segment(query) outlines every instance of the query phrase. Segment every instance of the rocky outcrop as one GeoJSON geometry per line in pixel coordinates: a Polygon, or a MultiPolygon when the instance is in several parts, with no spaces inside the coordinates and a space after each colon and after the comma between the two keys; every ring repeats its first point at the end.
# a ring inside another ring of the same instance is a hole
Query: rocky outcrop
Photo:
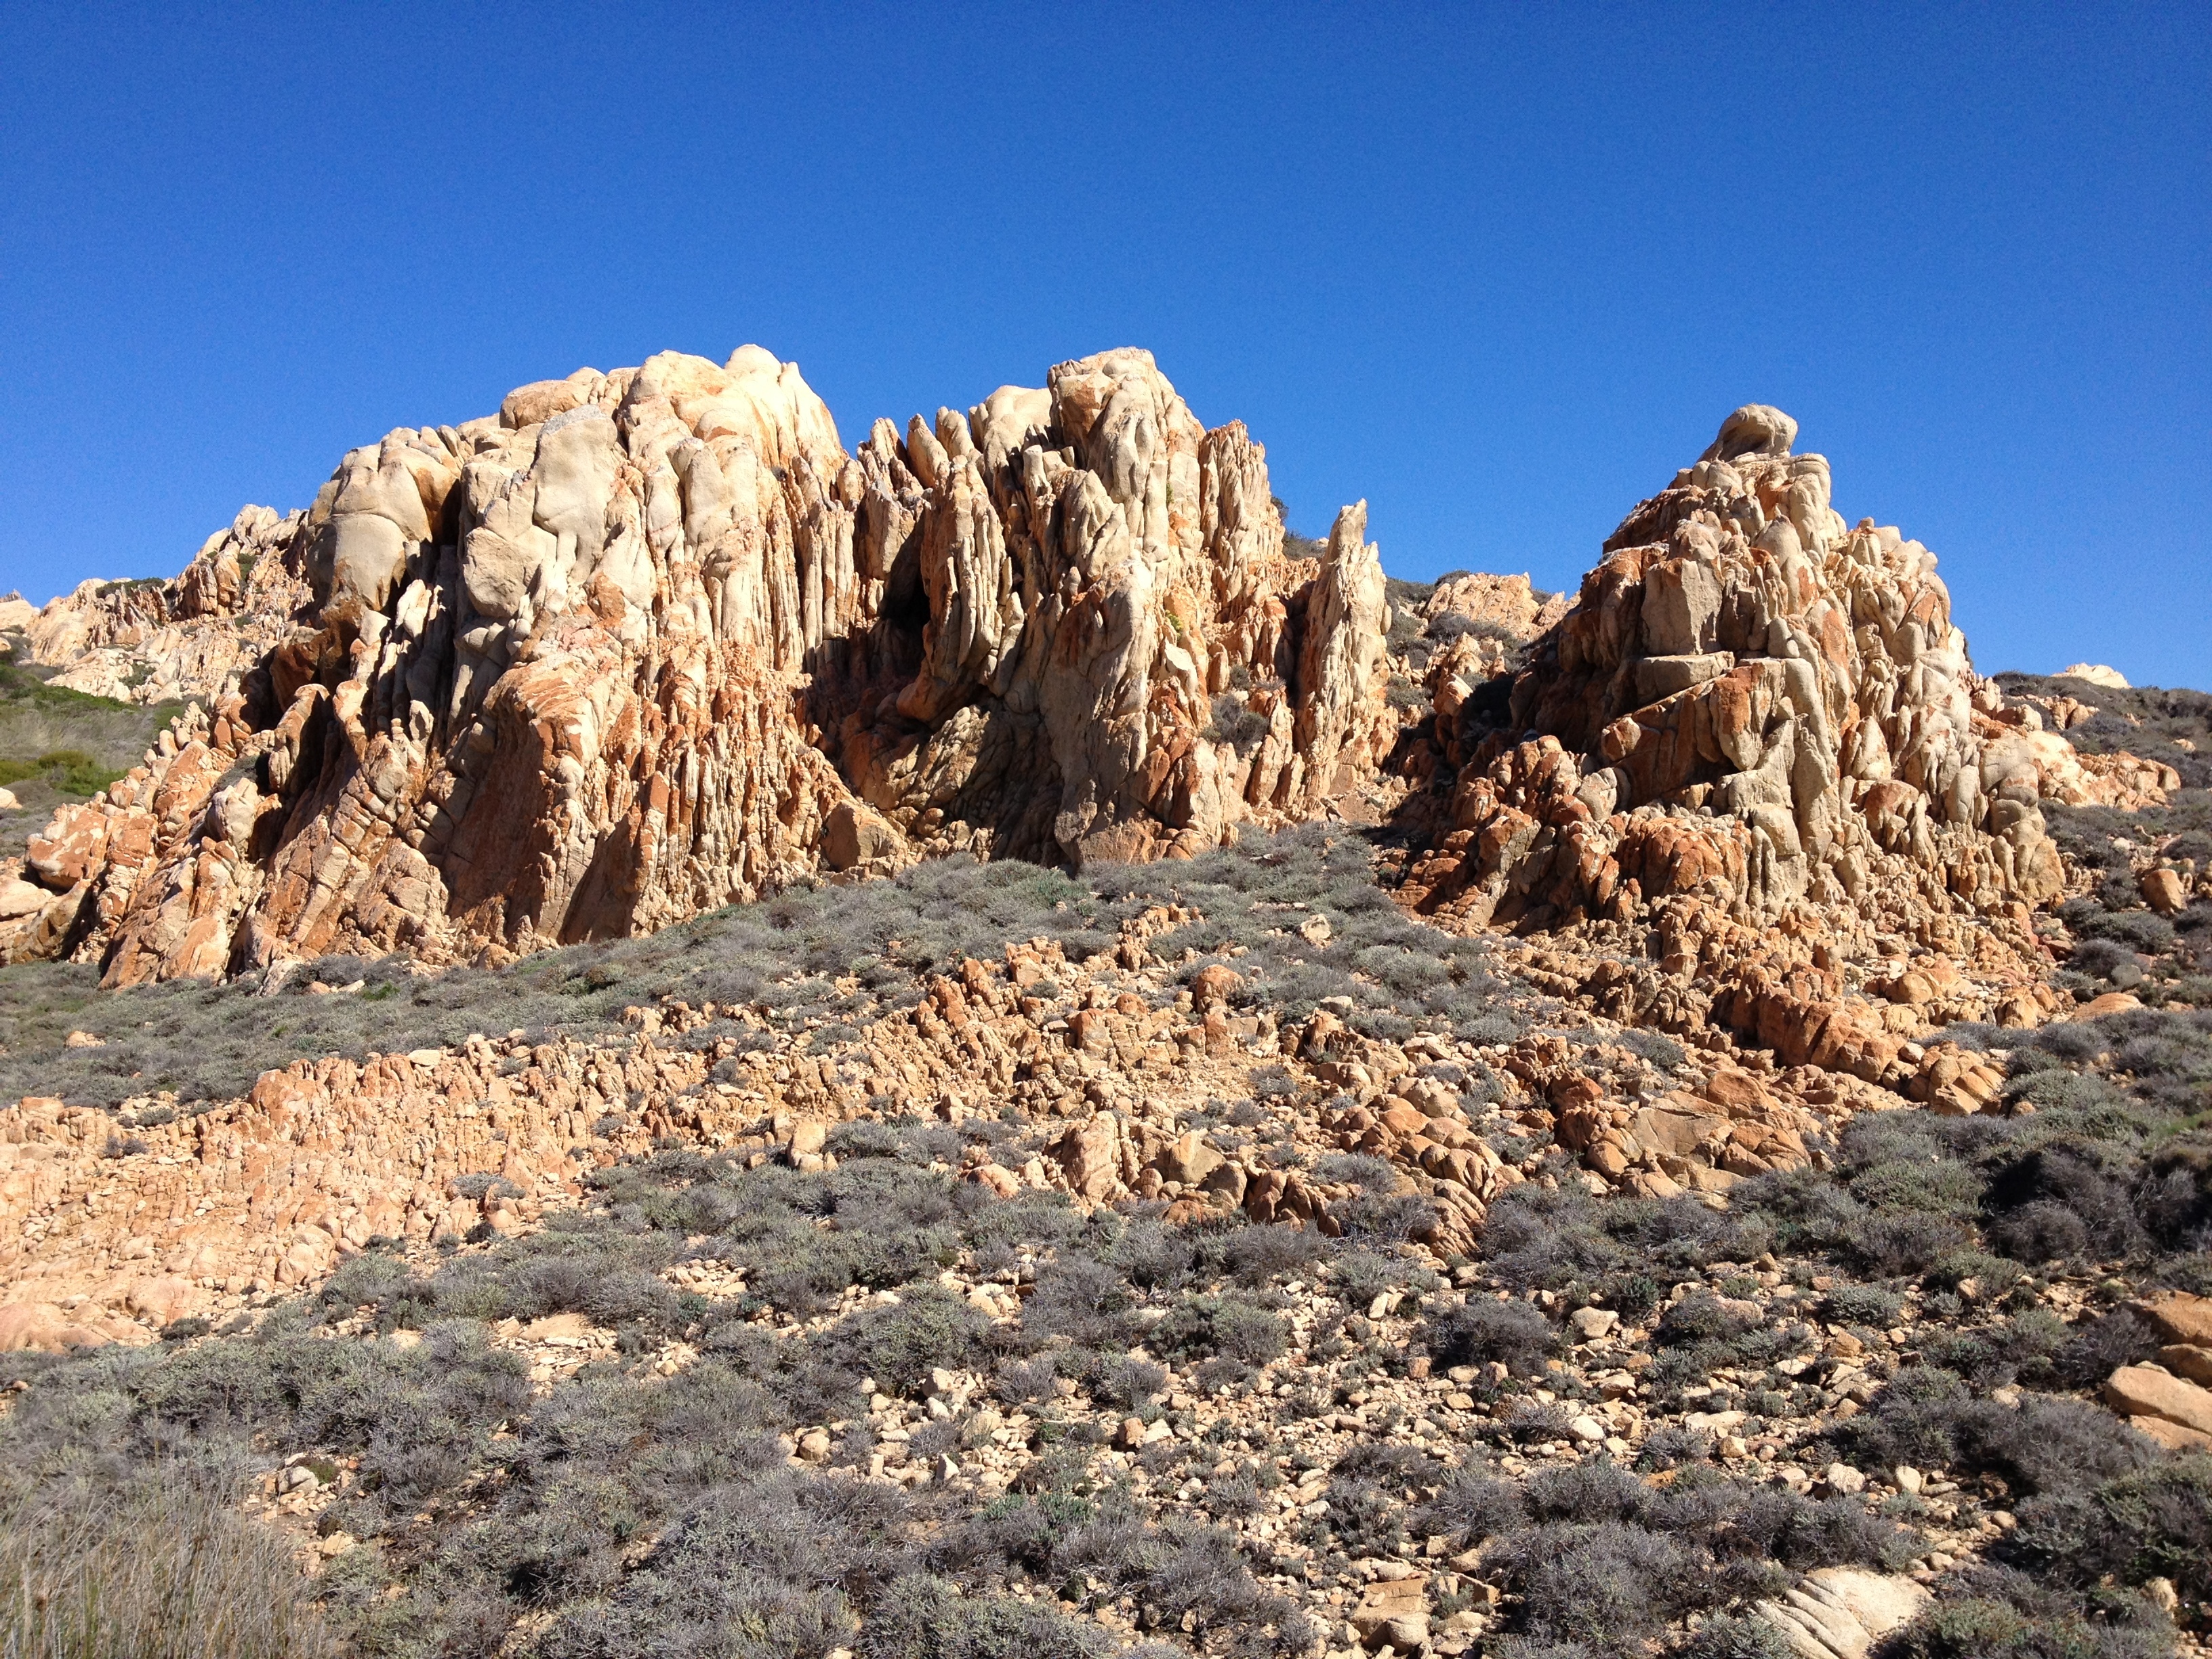
{"type": "Polygon", "coordinates": [[[1441,577],[1423,607],[1429,636],[1449,641],[1470,635],[1481,644],[1485,660],[1503,662],[1505,647],[1544,635],[1572,609],[1575,595],[1565,593],[1537,594],[1527,573],[1513,575],[1468,573],[1441,577]]]}
{"type": "Polygon", "coordinates": [[[1731,415],[1706,454],[1622,522],[1570,612],[1552,629],[1512,684],[1502,721],[1478,698],[1439,730],[1453,793],[1429,805],[1435,849],[1413,865],[1410,881],[1423,908],[1483,922],[1543,927],[1598,915],[1629,918],[1669,895],[1694,894],[1741,920],[1773,919],[1802,902],[1834,910],[1902,894],[1924,907],[1987,910],[2056,896],[2063,872],[2039,814],[2037,759],[2023,734],[1992,722],[2002,696],[1973,672],[1932,553],[1892,528],[1847,524],[1833,509],[1826,459],[1791,453],[1796,423],[1777,410],[1751,405],[1731,415]]]}
{"type": "Polygon", "coordinates": [[[282,516],[264,507],[247,506],[228,528],[210,537],[183,572],[169,580],[86,582],[35,612],[22,623],[29,662],[61,669],[48,683],[95,696],[145,705],[191,699],[213,700],[234,685],[307,614],[312,597],[301,558],[302,513],[282,516]]]}
{"type": "Polygon", "coordinates": [[[45,947],[105,962],[109,983],[241,970],[332,951],[408,950],[442,962],[650,929],[830,866],[866,871],[954,848],[1065,864],[1193,852],[1219,843],[1242,821],[1304,817],[1371,778],[1397,736],[1384,691],[1385,585],[1361,505],[1345,509],[1317,560],[1288,559],[1261,449],[1238,423],[1205,429],[1144,351],[1122,349],[1054,367],[1044,388],[1005,387],[971,409],[875,428],[851,455],[795,367],[749,345],[723,363],[666,352],[638,368],[532,384],[465,426],[401,429],[349,454],[305,515],[236,526],[155,597],[87,595],[65,613],[86,644],[244,605],[270,562],[301,584],[300,620],[100,799],[62,811],[29,848],[27,875],[56,897],[37,930],[45,947]]]}
{"type": "Polygon", "coordinates": [[[1572,595],[1552,594],[1539,599],[1526,574],[1509,576],[1468,574],[1445,576],[1434,586],[1422,610],[1421,630],[1434,646],[1425,662],[1408,663],[1413,676],[1424,679],[1440,729],[1457,730],[1480,687],[1499,684],[1513,672],[1531,641],[1547,632],[1572,607],[1572,595]]]}
{"type": "Polygon", "coordinates": [[[2129,690],[2130,683],[2116,670],[2106,665],[2094,665],[2084,662],[2069,665],[2057,671],[2055,678],[2074,678],[2094,685],[2114,690],[2129,690]]]}
{"type": "Polygon", "coordinates": [[[2025,698],[1995,712],[1992,720],[2016,734],[2008,738],[2034,767],[2040,799],[2071,805],[2094,805],[2133,812],[2163,805],[2182,783],[2174,768],[2124,751],[2104,754],[2078,751],[2059,730],[2045,730],[2038,704],[2025,698]]]}

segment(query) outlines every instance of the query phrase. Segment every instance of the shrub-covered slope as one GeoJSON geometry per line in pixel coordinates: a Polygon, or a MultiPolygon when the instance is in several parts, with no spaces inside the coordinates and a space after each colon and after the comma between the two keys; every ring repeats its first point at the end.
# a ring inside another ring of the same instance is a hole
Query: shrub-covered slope
{"type": "Polygon", "coordinates": [[[2026,1029],[1958,1024],[1929,1042],[1997,1078],[1987,1109],[1947,1116],[1881,1091],[1835,1098],[1723,1034],[1630,1030],[1522,975],[1522,953],[1407,920],[1373,883],[1363,837],[1317,824],[1189,861],[1084,874],[948,862],[712,915],[658,935],[436,975],[335,958],[283,983],[96,994],[55,966],[11,969],[11,1089],[42,1074],[114,1129],[92,1209],[155,1191],[252,1071],[302,1052],[481,1048],[521,1084],[561,1050],[599,1092],[569,1157],[574,1195],[489,1168],[447,1181],[438,1227],[347,1238],[327,1278],[229,1280],[147,1321],[161,1341],[9,1355],[0,1447],[8,1640],[88,1652],[900,1656],[1421,1651],[1516,1656],[1783,1654],[1790,1608],[1933,1593],[1887,1640],[1897,1654],[2133,1655],[2193,1650],[2212,1589],[2212,1462],[2131,1427],[2102,1402],[2117,1367],[2186,1362],[2142,1308],[2212,1289],[2211,1028],[2162,975],[2160,1005],[2026,1029]],[[1586,1165],[1572,1114],[1588,1086],[1678,1115],[1692,1097],[1800,1102],[1806,1155],[1739,1176],[1663,1152],[1618,1180],[1586,1165]],[[690,1056],[690,1095],[621,1083],[649,1053],[690,1056]],[[1296,1176],[1309,1213],[1263,1224],[1249,1196],[1296,1176]],[[793,1105],[800,1065],[876,1084],[793,1105]],[[892,1062],[933,1028],[940,1078],[906,1081],[892,1062]]]}

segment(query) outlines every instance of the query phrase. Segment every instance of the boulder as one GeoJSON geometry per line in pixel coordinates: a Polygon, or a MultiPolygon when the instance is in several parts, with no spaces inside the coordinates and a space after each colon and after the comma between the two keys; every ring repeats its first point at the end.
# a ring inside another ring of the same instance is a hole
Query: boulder
{"type": "Polygon", "coordinates": [[[1243,977],[1224,965],[1214,963],[1200,969],[1191,979],[1189,986],[1194,1008],[1200,1012],[1224,1005],[1245,987],[1243,977]]]}
{"type": "Polygon", "coordinates": [[[2072,665],[2057,671],[2056,677],[2074,678],[2091,684],[2114,690],[2130,690],[2130,682],[2116,670],[2106,665],[2094,665],[2084,662],[2072,665]]]}
{"type": "Polygon", "coordinates": [[[1927,1603],[1930,1592],[1911,1579],[1856,1568],[1827,1567],[1810,1572],[1779,1600],[1758,1602],[1757,1614],[1779,1634],[1801,1659],[1867,1659],[1881,1639],[1910,1623],[1927,1603]]]}
{"type": "Polygon", "coordinates": [[[2118,1367],[2104,1385],[2106,1401],[2118,1413],[2131,1419],[2157,1418],[2204,1435],[2212,1435],[2212,1390],[2176,1376],[2157,1365],[2138,1364],[2118,1367]]]}
{"type": "Polygon", "coordinates": [[[2154,1326],[2166,1341],[2212,1348],[2212,1297],[2180,1291],[2170,1291],[2130,1304],[2131,1309],[2154,1326]]]}
{"type": "Polygon", "coordinates": [[[2129,1417],[2130,1426],[2168,1452],[2185,1454],[2212,1450],[2212,1435],[2165,1419],[2148,1415],[2129,1417]]]}
{"type": "Polygon", "coordinates": [[[2170,1344],[2160,1349],[2158,1362],[2170,1372],[2201,1385],[2212,1386],[2212,1347],[2184,1344],[2170,1344]]]}
{"type": "Polygon", "coordinates": [[[1409,1577],[1382,1580],[1367,1586],[1349,1615],[1349,1621],[1367,1647],[1409,1654],[1424,1646],[1429,1639],[1430,1618],[1426,1576],[1418,1573],[1409,1577]]]}
{"type": "Polygon", "coordinates": [[[130,1322],[115,1318],[96,1310],[73,1313],[50,1303],[17,1303],[0,1304],[0,1352],[32,1352],[58,1353],[120,1342],[129,1345],[143,1344],[150,1340],[143,1330],[130,1322]]]}
{"type": "Polygon", "coordinates": [[[164,1326],[197,1312],[202,1302],[201,1288],[191,1279],[173,1273],[141,1280],[131,1285],[125,1296],[125,1306],[133,1313],[150,1320],[155,1325],[164,1326]]]}
{"type": "Polygon", "coordinates": [[[1073,1194],[1093,1202],[1107,1201],[1121,1194],[1138,1171],[1136,1153],[1121,1117],[1112,1111],[1103,1111],[1064,1132],[1050,1150],[1073,1194]]]}
{"type": "Polygon", "coordinates": [[[1569,1316],[1568,1322],[1579,1340],[1586,1342],[1599,1340],[1611,1334],[1620,1325],[1618,1312],[1591,1307],[1577,1309],[1569,1316]]]}
{"type": "Polygon", "coordinates": [[[0,921],[18,920],[37,915],[52,901],[54,894],[34,884],[16,878],[0,881],[0,921]]]}
{"type": "Polygon", "coordinates": [[[2123,991],[2112,991],[2101,994],[2077,1009],[2075,1018],[2083,1021],[2094,1020],[2139,1008],[2142,1006],[2140,999],[2130,993],[2123,991]]]}
{"type": "Polygon", "coordinates": [[[2139,879],[2139,890],[2146,903],[2160,915],[2173,916],[2187,908],[2189,901],[2187,890],[2178,872],[2169,868],[2154,867],[2144,871],[2139,879]]]}
{"type": "Polygon", "coordinates": [[[873,810],[859,802],[844,801],[833,809],[825,820],[820,845],[823,860],[831,869],[842,872],[896,857],[905,842],[896,829],[873,810]]]}
{"type": "Polygon", "coordinates": [[[1158,1170],[1164,1181],[1177,1182],[1188,1188],[1200,1186],[1224,1164],[1226,1159],[1208,1144],[1200,1133],[1189,1132],[1171,1142],[1153,1159],[1153,1167],[1158,1170]]]}

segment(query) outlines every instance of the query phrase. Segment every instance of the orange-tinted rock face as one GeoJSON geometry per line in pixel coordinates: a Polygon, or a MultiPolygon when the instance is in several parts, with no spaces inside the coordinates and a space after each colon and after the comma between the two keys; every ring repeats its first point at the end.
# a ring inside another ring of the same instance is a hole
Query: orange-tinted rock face
{"type": "MultiPolygon", "coordinates": [[[[32,878],[77,901],[50,943],[106,963],[110,983],[247,969],[335,950],[409,948],[434,961],[650,929],[830,866],[866,871],[958,848],[1060,863],[1188,853],[1217,844],[1241,821],[1302,816],[1370,777],[1397,730],[1384,698],[1384,581],[1361,507],[1346,508],[1318,561],[1286,560],[1262,452],[1237,423],[1206,431],[1141,350],[1109,351],[899,434],[883,421],[853,455],[796,368],[748,346],[722,365],[670,352],[635,368],[520,388],[495,416],[457,428],[400,429],[349,455],[303,518],[252,526],[297,574],[296,620],[102,800],[63,811],[31,851],[32,878]]],[[[181,617],[246,602],[234,548],[211,545],[161,604],[181,617]]]]}
{"type": "Polygon", "coordinates": [[[1578,602],[1543,639],[1503,709],[1468,708],[1442,739],[1460,772],[1435,851],[1414,863],[1412,880],[1423,904],[1476,921],[1538,926],[1618,913],[1670,894],[1697,894],[1744,918],[1773,918],[1799,902],[1845,910],[1875,890],[1926,887],[1925,901],[1988,910],[2056,896],[2062,873],[2039,812],[2039,763],[2025,736],[1991,721],[2002,696],[1973,672],[1931,553],[1890,529],[1847,526],[1832,507],[1826,461],[1790,453],[1796,426],[1778,410],[1739,410],[1698,463],[1628,516],[1583,582],[1578,602]]]}

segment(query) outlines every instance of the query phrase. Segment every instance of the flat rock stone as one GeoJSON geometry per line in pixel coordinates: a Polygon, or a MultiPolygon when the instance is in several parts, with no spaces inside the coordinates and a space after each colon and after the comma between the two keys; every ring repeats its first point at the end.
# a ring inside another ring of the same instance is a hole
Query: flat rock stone
{"type": "Polygon", "coordinates": [[[2138,1301],[2130,1304],[2134,1310],[2149,1322],[2168,1342],[2212,1348],[2212,1297],[2176,1291],[2160,1297],[2138,1301]]]}
{"type": "Polygon", "coordinates": [[[2212,1391],[2151,1364],[2139,1364],[2117,1368],[2105,1386],[2106,1398],[2116,1411],[2132,1419],[2150,1417],[2177,1424],[2202,1434],[2212,1435],[2212,1391]]]}
{"type": "Polygon", "coordinates": [[[1802,1659],[1866,1659],[1878,1641],[1912,1620],[1929,1599],[1929,1591],[1911,1579],[1860,1569],[1832,1567],[1810,1572],[1780,1600],[1759,1602],[1759,1615],[1781,1634],[1802,1659]]]}

